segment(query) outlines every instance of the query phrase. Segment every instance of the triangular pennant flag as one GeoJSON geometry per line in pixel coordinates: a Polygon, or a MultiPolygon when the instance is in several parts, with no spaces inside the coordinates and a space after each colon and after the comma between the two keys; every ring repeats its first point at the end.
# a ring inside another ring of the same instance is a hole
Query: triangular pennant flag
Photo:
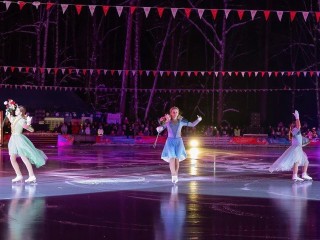
{"type": "Polygon", "coordinates": [[[107,69],[104,69],[103,73],[104,71],[104,75],[106,75],[108,71],[107,69]]]}
{"type": "Polygon", "coordinates": [[[187,74],[190,78],[191,72],[191,71],[187,71],[187,74]]]}
{"type": "Polygon", "coordinates": [[[45,73],[44,72],[44,68],[42,67],[39,68],[41,74],[45,73]]]}
{"type": "Polygon", "coordinates": [[[8,10],[11,4],[11,1],[3,1],[3,2],[6,6],[6,10],[8,10]]]}
{"type": "Polygon", "coordinates": [[[229,9],[224,9],[224,11],[226,19],[227,19],[231,10],[229,9]]]}
{"type": "Polygon", "coordinates": [[[278,11],[276,12],[278,17],[279,21],[282,21],[283,11],[278,11]]]}
{"type": "Polygon", "coordinates": [[[287,72],[287,75],[290,76],[291,76],[291,72],[287,72]]]}
{"type": "Polygon", "coordinates": [[[320,71],[317,71],[317,75],[319,78],[320,71]]]}
{"type": "Polygon", "coordinates": [[[97,5],[89,5],[89,9],[91,14],[91,16],[93,16],[96,6],[97,5]]]}
{"type": "Polygon", "coordinates": [[[121,6],[116,6],[116,8],[119,18],[121,16],[123,9],[123,7],[121,6]]]}
{"type": "Polygon", "coordinates": [[[120,76],[122,74],[122,70],[117,70],[118,75],[120,76]]]}
{"type": "Polygon", "coordinates": [[[180,75],[183,76],[185,72],[184,71],[180,71],[180,75]]]}
{"type": "Polygon", "coordinates": [[[262,71],[261,74],[262,77],[264,77],[265,73],[265,71],[262,71]]]}
{"type": "Polygon", "coordinates": [[[281,70],[281,76],[285,75],[284,74],[283,70],[282,72],[281,70]]]}
{"type": "Polygon", "coordinates": [[[211,9],[211,13],[212,13],[213,20],[215,20],[217,15],[218,11],[217,9],[211,9]]]}
{"type": "Polygon", "coordinates": [[[171,8],[171,12],[174,19],[175,18],[178,10],[177,8],[171,8]]]}
{"type": "Polygon", "coordinates": [[[11,72],[14,72],[15,68],[16,67],[12,66],[10,68],[11,72]]]}
{"type": "Polygon", "coordinates": [[[25,67],[25,71],[28,73],[30,68],[29,67],[25,67]]]}
{"type": "Polygon", "coordinates": [[[200,72],[203,77],[205,73],[204,71],[203,71],[200,72]]]}
{"type": "Polygon", "coordinates": [[[297,12],[295,11],[290,11],[290,17],[291,23],[293,21],[295,17],[297,12]]]}
{"type": "Polygon", "coordinates": [[[51,70],[51,68],[48,68],[46,69],[48,74],[50,74],[51,70]]]}
{"type": "Polygon", "coordinates": [[[133,70],[131,71],[133,76],[135,76],[136,72],[136,70],[133,70]]]}
{"type": "Polygon", "coordinates": [[[320,20],[320,12],[315,12],[316,16],[316,19],[318,23],[320,20]]]}
{"type": "Polygon", "coordinates": [[[313,77],[314,73],[315,72],[311,71],[309,72],[311,77],[313,77]]]}
{"type": "Polygon", "coordinates": [[[82,69],[83,76],[84,75],[86,75],[87,71],[87,69],[82,69]]]}
{"type": "Polygon", "coordinates": [[[218,76],[218,72],[215,71],[214,73],[216,77],[218,76]]]}
{"type": "Polygon", "coordinates": [[[251,19],[253,20],[254,19],[257,12],[257,10],[250,10],[251,19]]]}
{"type": "Polygon", "coordinates": [[[259,72],[254,72],[254,76],[257,77],[259,72]]]}
{"type": "Polygon", "coordinates": [[[270,10],[264,10],[263,12],[264,14],[265,19],[267,22],[270,14],[270,10]]]}
{"type": "Polygon", "coordinates": [[[167,76],[169,77],[171,73],[171,71],[166,71],[167,76]]]}
{"type": "Polygon", "coordinates": [[[224,77],[225,75],[225,71],[221,71],[222,76],[224,77]]]}
{"type": "Polygon", "coordinates": [[[125,70],[125,75],[128,76],[129,72],[129,70],[125,70]]]}
{"type": "Polygon", "coordinates": [[[232,72],[228,71],[227,74],[230,76],[232,76],[232,72]]]}
{"type": "Polygon", "coordinates": [[[149,77],[150,72],[148,69],[146,72],[147,77],[148,75],[149,77]]]}
{"type": "Polygon", "coordinates": [[[299,71],[295,73],[298,75],[296,76],[300,77],[301,72],[299,71]]]}
{"type": "Polygon", "coordinates": [[[245,73],[246,72],[241,72],[242,77],[244,77],[245,73]]]}
{"type": "Polygon", "coordinates": [[[46,10],[49,10],[54,4],[55,3],[47,2],[46,5],[46,10]]]}
{"type": "Polygon", "coordinates": [[[58,69],[59,68],[54,68],[54,75],[57,75],[58,69]]]}
{"type": "Polygon", "coordinates": [[[69,5],[67,4],[61,4],[61,6],[63,14],[65,13],[69,5]]]}
{"type": "Polygon", "coordinates": [[[155,70],[153,71],[152,72],[154,76],[155,78],[158,72],[155,70]]]}
{"type": "Polygon", "coordinates": [[[275,71],[274,74],[276,78],[278,75],[278,71],[275,71]]]}
{"type": "Polygon", "coordinates": [[[80,15],[81,11],[83,6],[81,5],[75,5],[76,9],[78,15],[80,15]]]}
{"type": "Polygon", "coordinates": [[[138,70],[138,73],[141,77],[143,74],[143,70],[138,70]]]}
{"type": "Polygon", "coordinates": [[[37,68],[33,67],[32,69],[34,74],[36,72],[37,68]]]}
{"type": "Polygon", "coordinates": [[[21,72],[22,68],[23,67],[18,67],[18,71],[21,72]]]}
{"type": "Polygon", "coordinates": [[[24,6],[25,6],[26,2],[22,1],[18,1],[19,7],[21,11],[24,6]]]}
{"type": "Polygon", "coordinates": [[[143,7],[144,12],[146,17],[147,18],[150,12],[150,9],[152,8],[148,7],[143,7]]]}
{"type": "Polygon", "coordinates": [[[161,18],[163,14],[164,8],[160,7],[157,7],[157,11],[159,15],[160,19],[161,18]]]}
{"type": "Polygon", "coordinates": [[[244,10],[237,10],[238,14],[240,20],[242,20],[244,14],[244,10]]]}
{"type": "Polygon", "coordinates": [[[189,18],[190,17],[191,11],[193,9],[189,8],[185,8],[184,10],[185,10],[186,17],[189,18]]]}
{"type": "Polygon", "coordinates": [[[176,71],[173,72],[175,77],[176,77],[178,72],[176,71]]]}
{"type": "Polygon", "coordinates": [[[72,70],[74,69],[70,68],[68,70],[69,75],[70,74],[72,74],[72,70]]]}
{"type": "Polygon", "coordinates": [[[107,15],[110,7],[106,5],[105,5],[103,6],[102,7],[105,17],[107,15]]]}
{"type": "Polygon", "coordinates": [[[194,74],[197,78],[198,74],[198,71],[194,71],[194,74]]]}
{"type": "Polygon", "coordinates": [[[162,78],[163,74],[163,71],[160,71],[160,75],[162,78]]]}
{"type": "Polygon", "coordinates": [[[268,72],[268,76],[271,77],[272,73],[273,72],[268,72]]]}
{"type": "Polygon", "coordinates": [[[250,70],[248,73],[249,78],[250,76],[251,78],[252,73],[250,70]]]}
{"type": "Polygon", "coordinates": [[[91,75],[92,75],[94,71],[93,69],[89,69],[90,76],[91,75]]]}
{"type": "Polygon", "coordinates": [[[309,17],[309,12],[302,12],[302,14],[305,22],[306,20],[307,22],[308,15],[309,17]]]}
{"type": "Polygon", "coordinates": [[[65,68],[62,68],[61,70],[62,74],[65,74],[65,68]]]}
{"type": "Polygon", "coordinates": [[[199,18],[201,19],[203,15],[204,11],[204,9],[199,9],[197,10],[198,12],[199,18]]]}
{"type": "Polygon", "coordinates": [[[34,1],[36,2],[32,2],[32,5],[36,7],[37,11],[38,10],[38,6],[39,7],[41,3],[38,1],[34,1]]]}
{"type": "Polygon", "coordinates": [[[101,73],[101,69],[98,69],[96,70],[98,75],[102,74],[101,73]]]}
{"type": "Polygon", "coordinates": [[[79,73],[79,69],[75,69],[77,76],[79,73]]]}
{"type": "Polygon", "coordinates": [[[133,14],[136,9],[136,6],[130,6],[130,13],[133,14]]]}

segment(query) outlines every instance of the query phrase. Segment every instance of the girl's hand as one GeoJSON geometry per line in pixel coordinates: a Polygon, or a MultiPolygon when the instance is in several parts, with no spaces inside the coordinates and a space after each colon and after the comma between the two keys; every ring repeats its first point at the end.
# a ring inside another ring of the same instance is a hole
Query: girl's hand
{"type": "Polygon", "coordinates": [[[292,114],[294,115],[296,120],[299,120],[299,113],[296,109],[295,112],[292,114]]]}
{"type": "Polygon", "coordinates": [[[198,120],[201,121],[202,119],[202,117],[198,115],[197,116],[198,120]]]}

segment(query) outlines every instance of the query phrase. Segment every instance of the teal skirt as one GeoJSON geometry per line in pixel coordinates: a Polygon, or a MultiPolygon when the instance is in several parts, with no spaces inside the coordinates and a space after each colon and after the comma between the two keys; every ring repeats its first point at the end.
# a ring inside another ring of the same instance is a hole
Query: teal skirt
{"type": "Polygon", "coordinates": [[[162,152],[161,159],[162,159],[167,162],[169,162],[171,161],[169,160],[174,158],[179,160],[180,161],[186,160],[187,156],[184,144],[182,138],[167,138],[164,148],[162,152]]]}
{"type": "Polygon", "coordinates": [[[12,135],[11,136],[8,145],[9,153],[10,157],[12,155],[24,156],[27,157],[31,164],[34,164],[37,168],[42,166],[46,163],[47,157],[44,153],[44,152],[36,148],[33,144],[25,135],[21,134],[15,135],[16,134],[12,135]]]}

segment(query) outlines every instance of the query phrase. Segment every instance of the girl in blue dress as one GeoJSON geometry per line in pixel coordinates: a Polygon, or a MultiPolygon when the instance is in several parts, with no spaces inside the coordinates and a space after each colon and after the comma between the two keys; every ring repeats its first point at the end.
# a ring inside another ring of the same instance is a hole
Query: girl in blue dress
{"type": "Polygon", "coordinates": [[[31,126],[31,118],[25,115],[26,111],[25,107],[21,106],[16,106],[15,111],[15,117],[11,112],[7,111],[6,115],[11,123],[11,131],[12,131],[8,145],[8,148],[11,162],[16,174],[16,178],[12,179],[12,183],[22,182],[23,178],[18,164],[16,158],[20,156],[26,167],[28,171],[29,178],[24,181],[27,183],[36,182],[36,178],[34,174],[33,169],[31,164],[33,164],[37,167],[43,166],[47,160],[47,156],[40,150],[36,148],[33,144],[26,136],[22,134],[24,128],[25,129],[31,132],[35,131],[31,126]]]}
{"type": "Polygon", "coordinates": [[[296,120],[291,126],[292,142],[291,146],[275,161],[269,169],[270,172],[277,171],[286,171],[293,170],[292,180],[296,181],[311,180],[313,179],[309,176],[308,177],[307,171],[309,163],[306,153],[302,150],[303,144],[303,138],[300,131],[301,125],[299,118],[299,113],[296,109],[293,115],[295,116],[296,120]],[[301,179],[298,175],[298,169],[299,165],[303,167],[301,179]]]}
{"type": "Polygon", "coordinates": [[[169,162],[169,165],[172,177],[172,183],[178,183],[178,178],[179,162],[185,160],[187,156],[183,141],[181,137],[181,131],[182,127],[186,126],[190,127],[194,127],[203,119],[199,115],[197,119],[193,122],[189,122],[183,118],[179,113],[179,108],[173,106],[170,110],[170,115],[167,114],[161,119],[163,122],[160,127],[159,125],[156,129],[158,133],[162,132],[166,128],[168,132],[168,137],[165,144],[161,157],[164,161],[169,162]]]}

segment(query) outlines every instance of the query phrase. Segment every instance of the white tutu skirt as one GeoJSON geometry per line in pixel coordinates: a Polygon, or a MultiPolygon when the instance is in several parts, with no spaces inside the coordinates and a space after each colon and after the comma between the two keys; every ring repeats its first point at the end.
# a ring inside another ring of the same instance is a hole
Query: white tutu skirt
{"type": "Polygon", "coordinates": [[[269,169],[270,172],[279,171],[288,171],[292,170],[294,164],[298,162],[299,166],[303,166],[309,162],[306,154],[303,150],[301,146],[293,145],[288,148],[272,165],[269,169]]]}
{"type": "Polygon", "coordinates": [[[33,144],[26,136],[22,134],[17,134],[19,135],[11,135],[8,145],[9,155],[14,155],[23,156],[27,157],[30,162],[30,163],[34,164],[37,168],[42,166],[46,163],[47,157],[44,153],[44,152],[36,148],[33,144]]]}
{"type": "Polygon", "coordinates": [[[181,161],[185,160],[187,156],[184,144],[182,138],[167,138],[164,148],[162,152],[161,159],[162,159],[167,162],[168,162],[173,158],[179,159],[179,161],[181,161]]]}

